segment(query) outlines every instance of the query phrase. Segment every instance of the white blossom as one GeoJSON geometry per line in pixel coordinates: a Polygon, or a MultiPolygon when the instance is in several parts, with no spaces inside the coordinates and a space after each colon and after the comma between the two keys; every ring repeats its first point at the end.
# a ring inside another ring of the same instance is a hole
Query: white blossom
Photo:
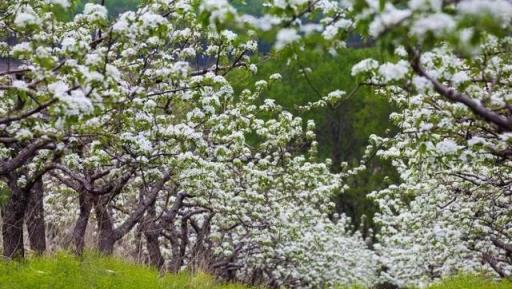
{"type": "Polygon", "coordinates": [[[389,81],[402,79],[407,73],[408,71],[408,63],[402,60],[397,63],[385,63],[379,66],[378,73],[383,77],[385,82],[389,82],[389,81]]]}
{"type": "Polygon", "coordinates": [[[299,34],[298,33],[295,29],[291,28],[282,28],[277,34],[276,39],[275,48],[279,50],[292,43],[297,42],[300,38],[299,34]]]}
{"type": "Polygon", "coordinates": [[[34,11],[31,6],[26,5],[21,7],[20,11],[18,11],[14,20],[14,24],[17,26],[22,28],[27,26],[28,25],[38,25],[42,22],[41,21],[38,16],[34,11]]]}

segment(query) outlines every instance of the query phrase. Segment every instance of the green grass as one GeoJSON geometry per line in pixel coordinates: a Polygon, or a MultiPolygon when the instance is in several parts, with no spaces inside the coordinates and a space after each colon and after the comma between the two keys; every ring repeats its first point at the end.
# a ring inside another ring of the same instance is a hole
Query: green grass
{"type": "MultiPolygon", "coordinates": [[[[107,258],[89,253],[84,258],[77,258],[67,253],[61,253],[48,257],[35,257],[23,262],[0,262],[0,289],[250,289],[251,287],[238,284],[222,284],[209,275],[202,273],[192,275],[188,273],[170,274],[160,276],[158,272],[148,267],[130,263],[116,258],[107,258]]],[[[441,283],[433,285],[427,289],[512,289],[512,281],[504,280],[499,282],[483,277],[462,275],[446,280],[441,283]]]]}
{"type": "Polygon", "coordinates": [[[15,262],[0,262],[0,289],[7,289],[250,289],[245,286],[237,284],[221,284],[209,275],[200,273],[193,275],[186,273],[170,274],[160,277],[158,272],[148,267],[128,263],[115,258],[100,258],[91,254],[80,259],[66,253],[60,253],[51,257],[31,258],[30,260],[19,263],[15,262]]]}
{"type": "Polygon", "coordinates": [[[461,275],[445,280],[439,284],[435,284],[429,287],[429,289],[512,289],[512,281],[510,280],[495,281],[488,278],[476,276],[465,275],[461,275]]]}

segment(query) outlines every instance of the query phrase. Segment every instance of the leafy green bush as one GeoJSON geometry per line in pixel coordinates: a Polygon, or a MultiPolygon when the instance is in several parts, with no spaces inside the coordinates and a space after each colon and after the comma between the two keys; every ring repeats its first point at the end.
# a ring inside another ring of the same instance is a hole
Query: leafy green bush
{"type": "Polygon", "coordinates": [[[115,258],[105,258],[90,254],[82,258],[78,258],[66,253],[60,253],[51,257],[37,257],[20,263],[16,262],[0,262],[0,289],[7,289],[188,289],[247,289],[248,287],[236,284],[221,284],[209,275],[201,273],[193,275],[187,273],[159,275],[159,273],[151,268],[126,262],[115,258]]]}

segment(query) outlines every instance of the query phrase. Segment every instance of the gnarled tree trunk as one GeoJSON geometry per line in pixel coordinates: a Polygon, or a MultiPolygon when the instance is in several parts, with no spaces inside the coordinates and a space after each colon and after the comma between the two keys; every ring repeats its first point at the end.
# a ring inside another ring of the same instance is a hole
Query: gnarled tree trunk
{"type": "Polygon", "coordinates": [[[85,245],[85,235],[89,220],[92,208],[92,204],[90,198],[84,193],[80,193],[79,198],[79,215],[74,227],[73,234],[72,238],[73,238],[74,251],[76,255],[82,255],[85,245]]]}
{"type": "Polygon", "coordinates": [[[39,255],[43,254],[46,250],[46,235],[44,215],[44,210],[43,199],[44,195],[42,178],[38,178],[30,190],[30,193],[28,199],[27,211],[25,215],[25,219],[28,231],[28,235],[30,243],[30,247],[35,253],[39,255]]]}
{"type": "Polygon", "coordinates": [[[114,226],[111,217],[111,215],[106,204],[104,204],[100,199],[95,205],[95,212],[97,220],[98,230],[98,249],[100,253],[107,255],[111,255],[113,252],[116,239],[114,235],[114,226]]]}
{"type": "Polygon", "coordinates": [[[160,269],[163,265],[164,264],[164,260],[160,249],[159,234],[151,231],[151,227],[154,227],[152,226],[151,225],[149,230],[144,232],[144,233],[146,240],[146,246],[148,251],[149,257],[150,265],[160,269]]]}
{"type": "MultiPolygon", "coordinates": [[[[99,233],[98,248],[101,253],[106,254],[112,254],[115,243],[131,231],[132,228],[140,222],[149,207],[153,205],[160,191],[166,182],[170,179],[170,173],[165,173],[163,178],[154,185],[149,192],[145,190],[140,191],[139,202],[136,208],[130,213],[128,217],[123,223],[116,227],[114,226],[108,205],[110,196],[109,195],[105,195],[96,202],[95,209],[98,225],[99,233]],[[108,198],[103,201],[102,198],[108,198]]],[[[111,196],[116,195],[123,186],[119,186],[118,188],[112,191],[111,196]]],[[[119,183],[125,183],[124,181],[119,183]]]]}
{"type": "Polygon", "coordinates": [[[146,246],[149,256],[149,261],[150,265],[160,269],[164,265],[164,260],[160,248],[159,235],[160,237],[160,231],[157,227],[154,221],[156,214],[154,204],[150,207],[149,207],[147,212],[148,218],[147,222],[145,222],[144,227],[144,235],[146,239],[146,246]]]}
{"type": "Polygon", "coordinates": [[[23,228],[25,213],[27,206],[27,199],[28,195],[27,192],[19,188],[17,184],[18,178],[18,174],[11,173],[8,177],[8,186],[10,190],[10,197],[9,199],[2,209],[2,214],[3,222],[2,226],[3,246],[3,254],[6,259],[20,259],[24,258],[25,253],[23,241],[24,239],[23,228]]]}

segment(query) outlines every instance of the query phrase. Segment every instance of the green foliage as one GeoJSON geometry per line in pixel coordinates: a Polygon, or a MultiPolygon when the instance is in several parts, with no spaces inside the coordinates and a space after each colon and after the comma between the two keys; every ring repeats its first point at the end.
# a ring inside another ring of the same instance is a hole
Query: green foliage
{"type": "MultiPolygon", "coordinates": [[[[105,0],[105,5],[109,12],[110,16],[116,16],[121,13],[128,10],[135,10],[140,3],[148,2],[145,0],[105,0]]],[[[245,13],[253,15],[263,15],[263,0],[251,0],[247,1],[243,0],[232,0],[231,3],[236,9],[242,13],[245,13]]],[[[101,3],[101,0],[75,0],[75,2],[79,2],[75,5],[77,11],[81,11],[85,3],[101,3]]],[[[63,9],[58,7],[55,9],[63,9]]]]}
{"type": "Polygon", "coordinates": [[[280,72],[283,77],[281,81],[273,82],[265,96],[274,99],[288,110],[307,119],[313,119],[317,125],[318,139],[320,143],[320,153],[323,158],[332,158],[335,164],[345,161],[351,162],[361,157],[367,143],[368,136],[373,133],[385,133],[391,126],[388,122],[388,116],[392,108],[386,99],[376,95],[367,87],[359,87],[357,91],[334,106],[329,106],[307,112],[302,112],[296,108],[309,102],[315,102],[332,91],[338,89],[344,90],[348,94],[356,88],[357,84],[356,79],[350,75],[352,65],[368,57],[382,59],[386,56],[375,49],[342,49],[337,56],[328,55],[321,52],[312,50],[296,53],[297,59],[288,63],[286,58],[281,53],[272,55],[268,58],[261,59],[259,70],[254,77],[244,71],[230,78],[237,78],[237,87],[240,89],[251,86],[254,81],[262,79],[268,79],[269,75],[275,72],[280,72]],[[337,125],[343,126],[340,134],[328,130],[337,125]],[[303,72],[304,69],[311,69],[311,72],[303,72]]]}
{"type": "MultiPolygon", "coordinates": [[[[371,134],[388,135],[394,130],[389,120],[389,115],[393,108],[387,99],[375,94],[369,86],[358,86],[358,80],[350,75],[352,66],[362,60],[369,57],[382,61],[391,58],[386,54],[375,48],[364,48],[358,49],[349,48],[339,50],[337,55],[333,56],[314,49],[299,51],[295,49],[286,49],[261,60],[256,76],[245,72],[229,75],[239,90],[250,86],[257,80],[268,79],[271,74],[277,72],[282,73],[282,80],[271,82],[270,88],[264,97],[273,98],[286,109],[306,119],[315,120],[317,137],[319,144],[319,155],[322,159],[329,158],[333,161],[333,170],[338,171],[342,162],[347,162],[356,165],[362,157],[371,134]],[[337,89],[344,90],[348,95],[335,105],[330,105],[303,113],[298,107],[316,101],[337,89]]],[[[377,158],[372,158],[368,164],[368,170],[349,180],[350,189],[335,198],[339,211],[346,213],[352,218],[355,226],[364,225],[363,231],[373,228],[372,217],[376,209],[373,203],[366,198],[367,193],[386,186],[386,176],[395,183],[398,177],[390,164],[377,158]],[[363,224],[362,215],[367,216],[370,223],[363,224]]]]}
{"type": "Polygon", "coordinates": [[[263,0],[231,0],[230,2],[239,12],[254,15],[258,15],[258,16],[262,15],[264,11],[263,0]]]}
{"type": "Polygon", "coordinates": [[[133,264],[114,258],[99,257],[93,254],[89,254],[82,258],[78,258],[64,253],[60,253],[51,257],[36,257],[21,263],[13,262],[0,262],[0,289],[142,289],[224,289],[247,289],[248,287],[236,284],[221,284],[212,277],[203,273],[192,275],[188,273],[170,274],[160,276],[158,272],[149,267],[133,264]]]}

